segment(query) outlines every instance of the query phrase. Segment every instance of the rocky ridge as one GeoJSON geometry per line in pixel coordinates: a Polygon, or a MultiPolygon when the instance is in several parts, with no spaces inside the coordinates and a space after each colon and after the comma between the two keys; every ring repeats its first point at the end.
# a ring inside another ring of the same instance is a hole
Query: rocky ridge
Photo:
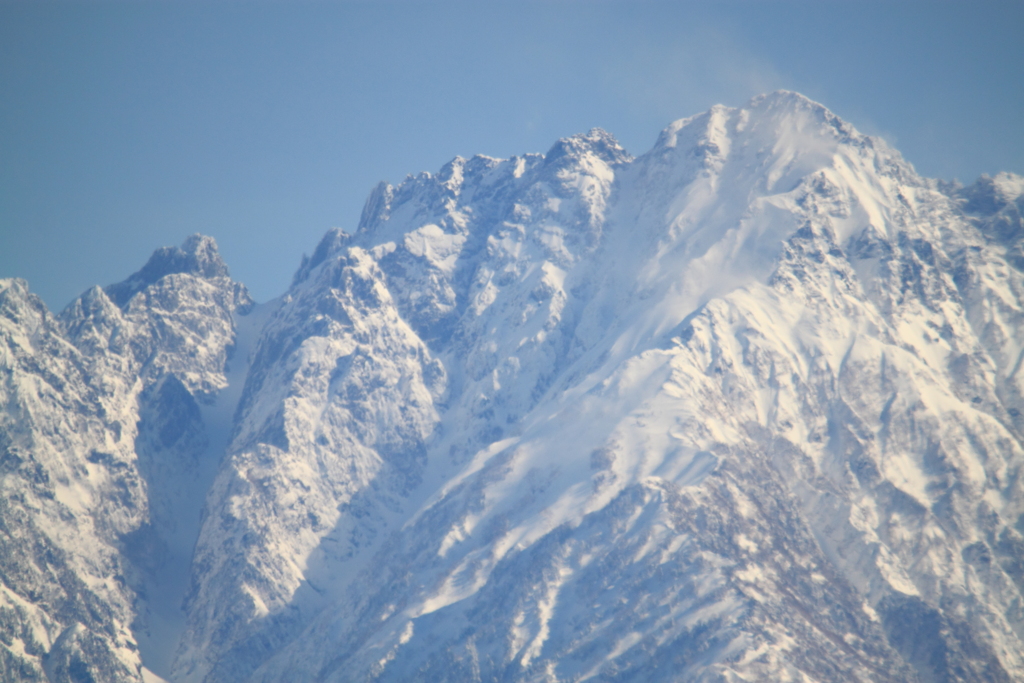
{"type": "Polygon", "coordinates": [[[161,568],[177,561],[178,572],[187,572],[205,488],[201,476],[208,432],[201,418],[200,402],[210,402],[226,384],[224,370],[234,337],[233,313],[252,306],[245,288],[231,281],[210,237],[193,236],[178,250],[159,250],[141,272],[120,285],[89,290],[58,316],[52,316],[21,280],[3,280],[3,410],[2,549],[5,594],[2,680],[99,681],[138,680],[142,660],[139,649],[150,628],[152,593],[167,590],[161,568]]]}

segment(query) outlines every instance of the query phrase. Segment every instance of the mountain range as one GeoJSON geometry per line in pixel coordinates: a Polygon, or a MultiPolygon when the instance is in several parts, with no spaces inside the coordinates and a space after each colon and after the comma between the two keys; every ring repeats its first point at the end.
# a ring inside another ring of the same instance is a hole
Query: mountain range
{"type": "Polygon", "coordinates": [[[123,283],[90,289],[56,315],[19,279],[0,280],[0,679],[5,681],[221,683],[307,681],[803,681],[1024,682],[1024,177],[1004,172],[967,186],[923,178],[895,150],[799,94],[780,91],[671,123],[649,151],[635,159],[602,129],[560,140],[546,153],[499,159],[476,155],[371,191],[358,226],[328,231],[279,298],[259,304],[230,275],[212,238],[194,234],[179,247],[164,247],[123,283]]]}

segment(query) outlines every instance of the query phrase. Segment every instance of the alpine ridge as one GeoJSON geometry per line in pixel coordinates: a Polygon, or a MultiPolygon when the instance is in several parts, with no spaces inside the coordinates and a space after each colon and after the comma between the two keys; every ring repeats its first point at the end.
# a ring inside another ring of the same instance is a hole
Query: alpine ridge
{"type": "Polygon", "coordinates": [[[0,679],[55,682],[163,680],[200,683],[342,681],[1024,681],[1024,178],[1005,172],[966,186],[922,178],[896,151],[799,94],[780,91],[671,123],[649,151],[635,159],[602,129],[560,140],[545,154],[464,159],[371,191],[358,226],[328,231],[280,298],[258,305],[230,275],[212,239],[194,234],[179,248],[160,248],[142,269],[119,284],[89,290],[56,316],[19,280],[0,280],[0,679]]]}

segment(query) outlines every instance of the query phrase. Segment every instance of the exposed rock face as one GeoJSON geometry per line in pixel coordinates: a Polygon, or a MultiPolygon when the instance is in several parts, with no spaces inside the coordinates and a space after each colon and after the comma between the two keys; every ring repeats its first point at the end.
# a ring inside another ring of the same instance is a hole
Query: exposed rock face
{"type": "Polygon", "coordinates": [[[897,153],[800,95],[782,92],[674,122],[648,153],[633,159],[603,130],[559,141],[548,153],[502,160],[476,156],[374,191],[354,232],[329,231],[280,299],[254,308],[205,237],[162,251],[125,283],[88,292],[55,320],[19,281],[4,281],[4,501],[5,556],[4,667],[73,681],[83,665],[98,680],[133,680],[141,660],[169,680],[194,681],[735,681],[1024,681],[1024,378],[1024,178],[1005,173],[965,188],[923,179],[897,153]]]}

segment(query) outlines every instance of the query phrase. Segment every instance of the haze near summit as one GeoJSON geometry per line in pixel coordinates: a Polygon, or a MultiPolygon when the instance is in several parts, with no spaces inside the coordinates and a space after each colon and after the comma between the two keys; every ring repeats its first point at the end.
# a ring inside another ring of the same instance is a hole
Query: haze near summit
{"type": "Polygon", "coordinates": [[[1024,43],[1018,37],[1024,14],[1021,3],[727,3],[708,8],[678,3],[599,3],[433,4],[408,2],[315,4],[0,4],[0,234],[0,275],[24,277],[55,311],[89,286],[123,280],[158,244],[176,245],[196,230],[216,237],[234,276],[247,284],[260,302],[283,292],[300,260],[329,226],[353,230],[366,195],[378,180],[399,181],[408,173],[437,169],[455,154],[499,156],[546,151],[552,140],[600,126],[613,134],[633,153],[643,153],[666,123],[722,103],[736,107],[755,94],[779,88],[795,89],[823,103],[860,129],[890,139],[923,175],[970,182],[981,173],[1024,172],[1024,134],[1018,122],[1024,101],[1024,43]]]}

